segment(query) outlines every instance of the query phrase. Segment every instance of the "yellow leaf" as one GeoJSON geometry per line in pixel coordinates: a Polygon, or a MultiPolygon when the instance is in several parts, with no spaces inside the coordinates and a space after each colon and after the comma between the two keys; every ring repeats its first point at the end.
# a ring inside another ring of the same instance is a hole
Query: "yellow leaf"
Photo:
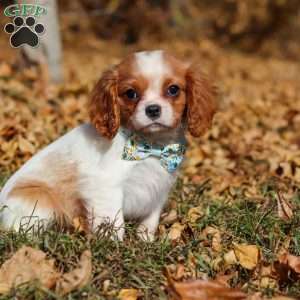
{"type": "Polygon", "coordinates": [[[138,290],[134,289],[122,289],[119,293],[118,298],[121,300],[136,300],[138,298],[139,294],[138,290]]]}
{"type": "Polygon", "coordinates": [[[260,257],[260,253],[259,248],[255,245],[239,244],[235,244],[234,242],[234,252],[237,259],[240,265],[247,269],[251,270],[255,268],[257,265],[260,257]]]}

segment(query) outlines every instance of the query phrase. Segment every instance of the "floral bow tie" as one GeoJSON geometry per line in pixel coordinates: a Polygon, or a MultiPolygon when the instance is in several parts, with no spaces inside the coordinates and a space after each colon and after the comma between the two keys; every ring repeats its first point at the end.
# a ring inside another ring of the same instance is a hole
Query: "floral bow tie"
{"type": "Polygon", "coordinates": [[[138,160],[143,160],[149,157],[149,156],[153,156],[159,158],[162,166],[170,173],[174,172],[178,168],[182,161],[184,156],[185,150],[185,145],[177,143],[167,145],[163,147],[154,146],[148,143],[140,137],[135,135],[131,135],[127,140],[125,144],[123,152],[122,159],[131,161],[138,160]]]}

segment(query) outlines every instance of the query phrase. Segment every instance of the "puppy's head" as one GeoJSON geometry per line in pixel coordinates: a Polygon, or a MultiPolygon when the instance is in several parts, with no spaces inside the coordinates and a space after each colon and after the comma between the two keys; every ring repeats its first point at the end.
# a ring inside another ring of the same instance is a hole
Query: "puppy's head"
{"type": "Polygon", "coordinates": [[[210,126],[215,110],[215,91],[211,83],[203,76],[200,65],[189,65],[162,51],[139,52],[129,56],[118,65],[107,71],[101,77],[93,91],[90,103],[90,117],[93,124],[101,135],[111,139],[115,136],[120,125],[133,131],[153,134],[174,129],[186,122],[188,129],[193,136],[198,137],[210,126]]]}

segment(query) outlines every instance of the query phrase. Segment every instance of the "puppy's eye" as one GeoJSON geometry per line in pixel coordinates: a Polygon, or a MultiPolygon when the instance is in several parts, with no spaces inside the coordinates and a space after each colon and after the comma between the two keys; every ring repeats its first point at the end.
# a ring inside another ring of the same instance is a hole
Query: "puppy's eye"
{"type": "Polygon", "coordinates": [[[176,85],[172,85],[168,87],[167,92],[168,96],[174,97],[179,95],[180,90],[179,86],[176,85]]]}
{"type": "Polygon", "coordinates": [[[125,94],[128,99],[133,100],[138,100],[139,96],[137,92],[138,91],[133,90],[135,89],[129,88],[131,89],[126,90],[125,94]]]}

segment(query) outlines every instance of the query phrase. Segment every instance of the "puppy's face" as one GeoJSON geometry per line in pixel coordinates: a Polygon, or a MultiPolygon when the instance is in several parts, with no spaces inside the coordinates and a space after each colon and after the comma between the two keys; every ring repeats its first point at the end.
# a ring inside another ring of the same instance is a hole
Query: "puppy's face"
{"type": "Polygon", "coordinates": [[[147,133],[152,132],[165,131],[176,127],[180,124],[186,105],[186,89],[185,72],[186,66],[181,62],[160,51],[146,52],[137,53],[127,61],[124,62],[119,65],[119,78],[118,93],[121,110],[122,124],[132,130],[145,132],[147,133]]]}
{"type": "Polygon", "coordinates": [[[105,73],[95,87],[91,100],[90,111],[91,120],[101,134],[112,139],[121,125],[133,131],[148,133],[154,133],[171,130],[178,127],[183,122],[187,123],[189,131],[195,136],[199,136],[210,124],[215,109],[214,100],[214,91],[210,83],[203,76],[198,66],[191,66],[162,51],[138,52],[128,57],[118,65],[105,73]]]}

